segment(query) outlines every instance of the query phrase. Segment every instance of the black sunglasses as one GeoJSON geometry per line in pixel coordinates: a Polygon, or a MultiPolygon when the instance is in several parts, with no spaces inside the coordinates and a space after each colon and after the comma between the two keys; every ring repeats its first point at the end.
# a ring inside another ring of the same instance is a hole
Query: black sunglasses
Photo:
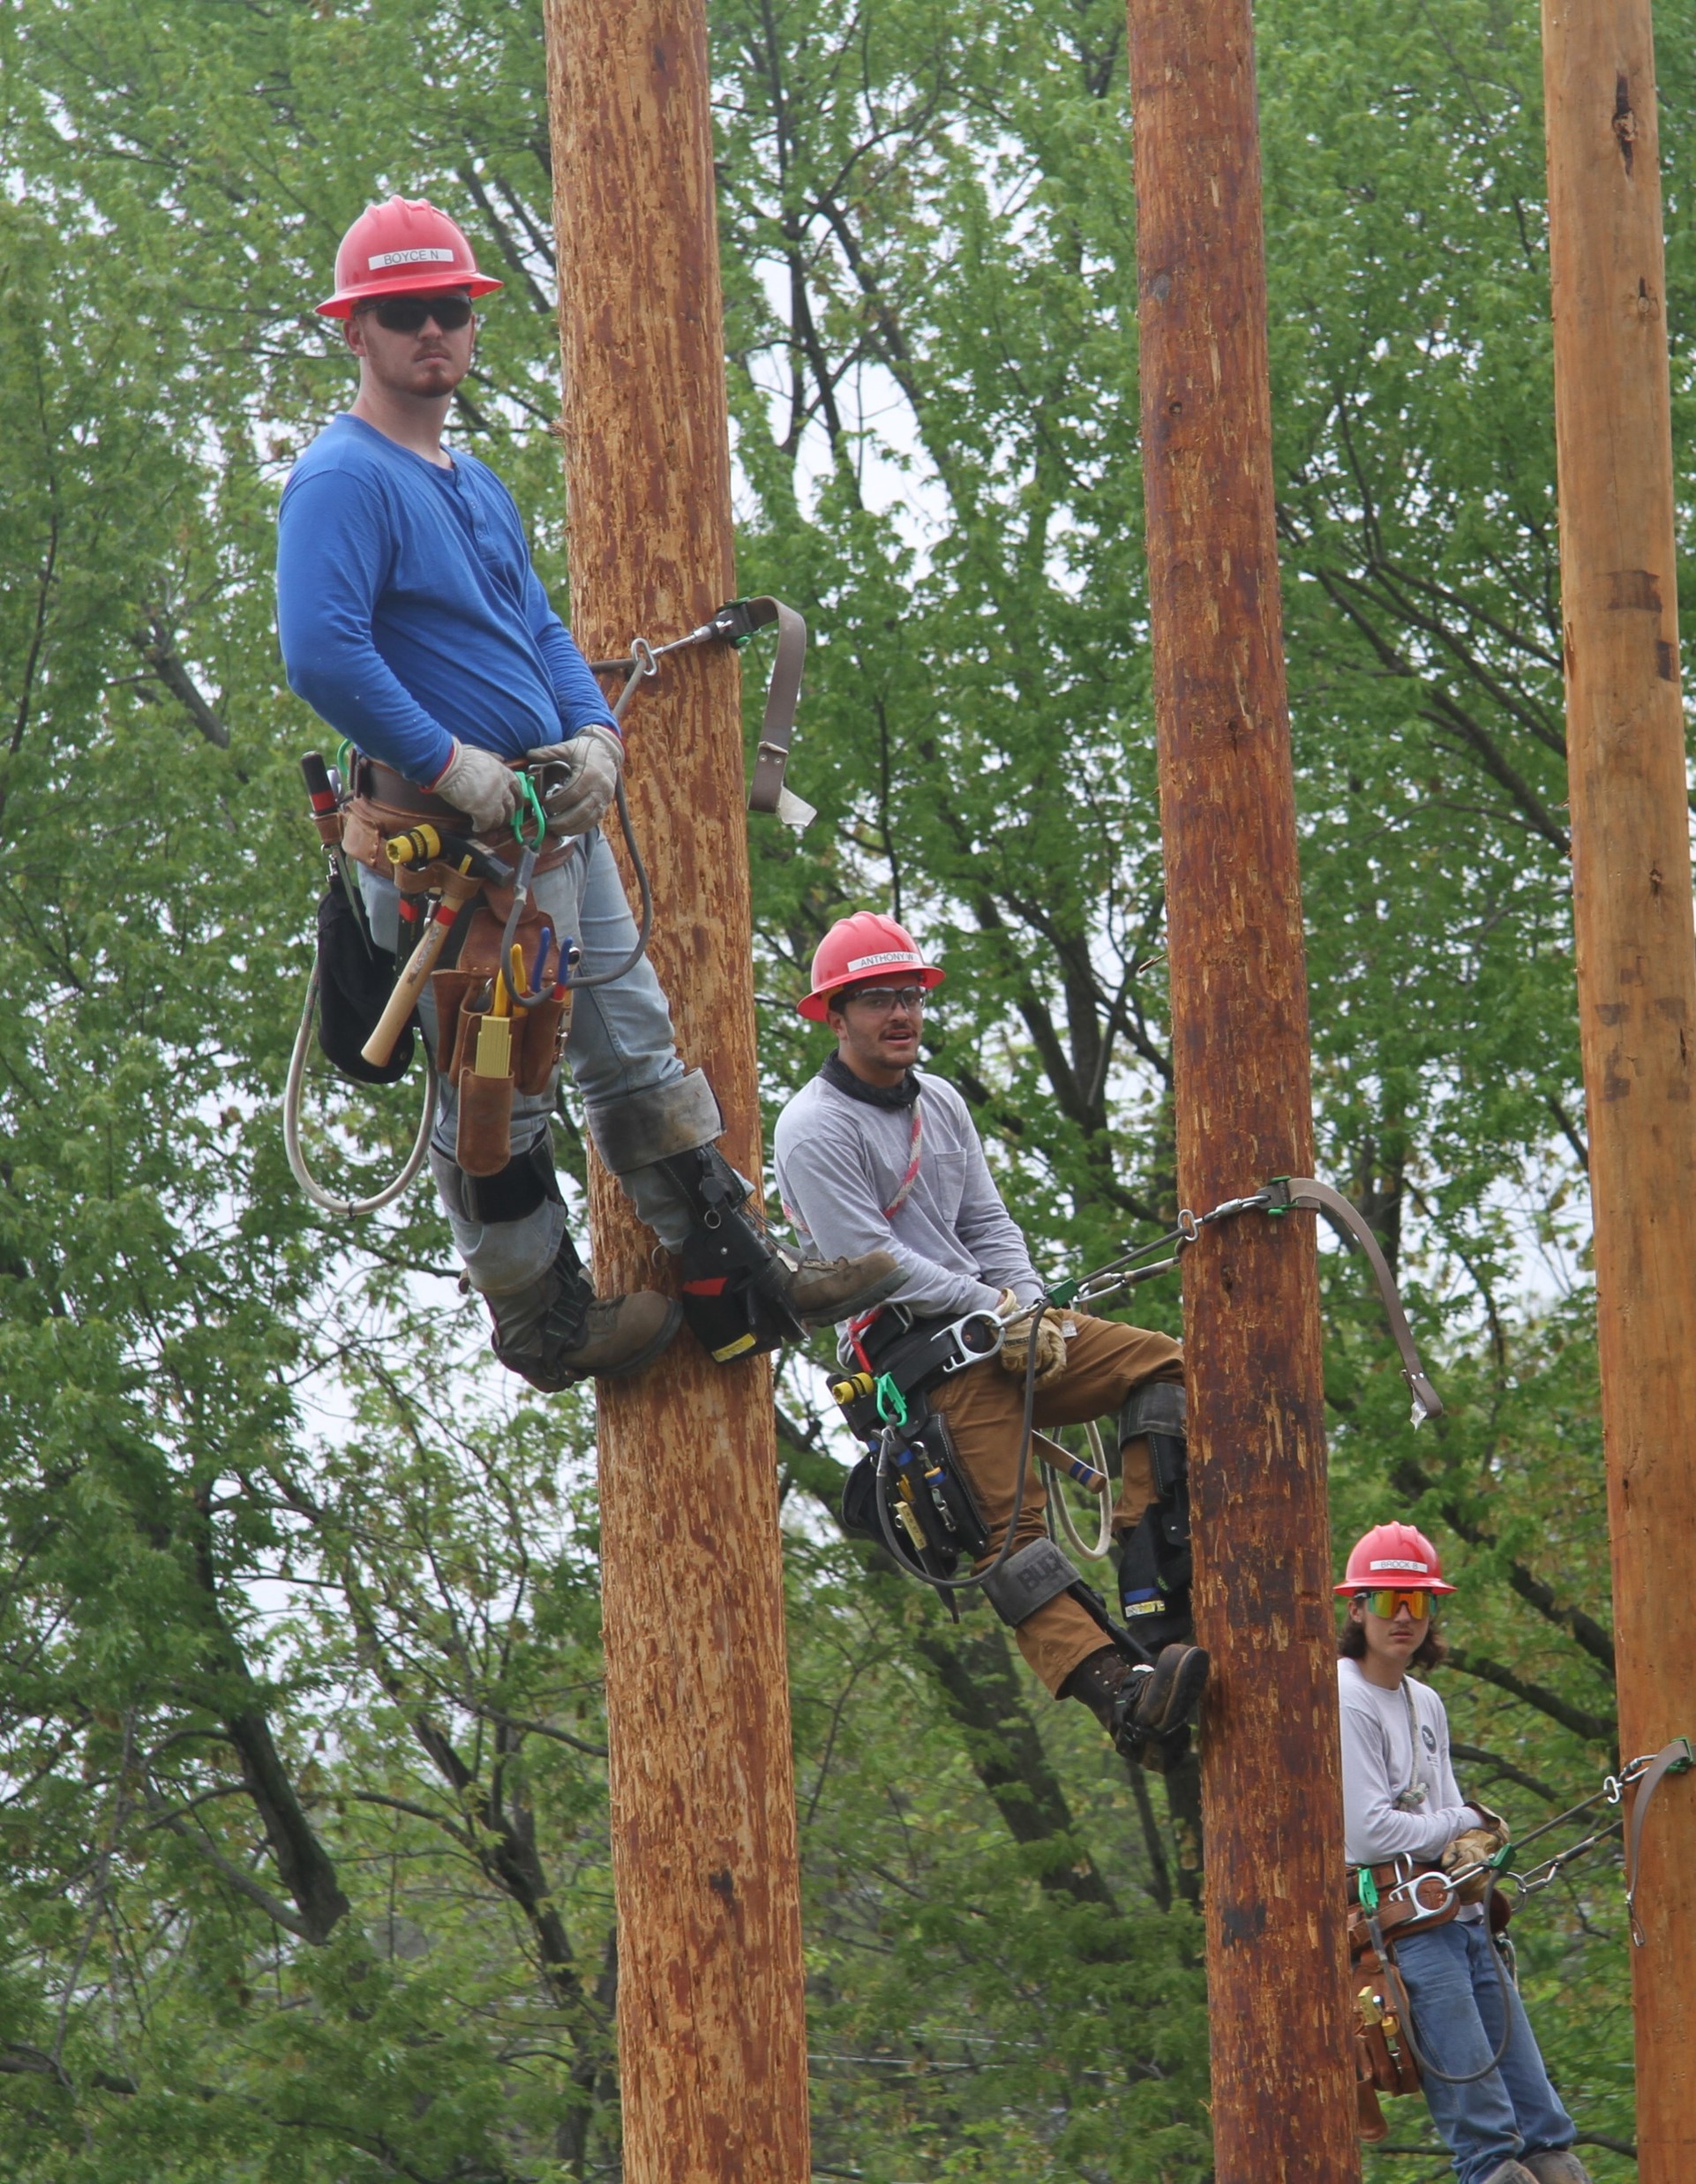
{"type": "Polygon", "coordinates": [[[444,333],[462,329],[473,317],[472,304],[466,297],[449,296],[400,296],[383,299],[366,307],[386,330],[404,334],[416,334],[432,318],[444,333]]]}

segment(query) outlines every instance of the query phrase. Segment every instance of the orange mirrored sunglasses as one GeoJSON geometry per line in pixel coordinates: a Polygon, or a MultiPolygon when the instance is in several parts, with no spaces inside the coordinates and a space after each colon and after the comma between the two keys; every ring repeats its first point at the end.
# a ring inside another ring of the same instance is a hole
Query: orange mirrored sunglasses
{"type": "Polygon", "coordinates": [[[1376,1588],[1360,1595],[1373,1615],[1390,1621],[1404,1605],[1414,1620],[1427,1620],[1432,1610],[1432,1595],[1428,1590],[1419,1589],[1376,1588]]]}

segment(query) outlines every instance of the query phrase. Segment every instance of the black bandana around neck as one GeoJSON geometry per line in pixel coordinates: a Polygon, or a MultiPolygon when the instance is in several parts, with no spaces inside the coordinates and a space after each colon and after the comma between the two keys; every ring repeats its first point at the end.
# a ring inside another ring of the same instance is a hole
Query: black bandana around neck
{"type": "Polygon", "coordinates": [[[909,1069],[899,1084],[893,1086],[874,1086],[855,1075],[836,1054],[827,1057],[819,1074],[824,1081],[850,1098],[886,1109],[903,1110],[911,1108],[919,1096],[920,1084],[916,1071],[909,1069]]]}

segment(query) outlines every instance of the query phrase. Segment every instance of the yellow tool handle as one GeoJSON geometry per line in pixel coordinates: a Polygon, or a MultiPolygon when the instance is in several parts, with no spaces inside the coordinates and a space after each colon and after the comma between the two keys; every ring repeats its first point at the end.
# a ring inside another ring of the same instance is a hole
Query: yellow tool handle
{"type": "Polygon", "coordinates": [[[512,1074],[512,1021],[508,1016],[492,1014],[483,1015],[478,1023],[473,1072],[479,1077],[506,1077],[512,1074]]]}

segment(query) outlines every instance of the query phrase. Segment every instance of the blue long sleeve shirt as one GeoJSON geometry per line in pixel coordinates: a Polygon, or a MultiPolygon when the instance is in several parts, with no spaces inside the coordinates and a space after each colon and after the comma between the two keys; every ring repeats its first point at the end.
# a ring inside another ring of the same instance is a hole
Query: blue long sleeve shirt
{"type": "Polygon", "coordinates": [[[589,724],[615,726],[606,700],[534,573],[518,510],[507,488],[477,456],[456,452],[451,469],[439,468],[354,417],[342,415],[316,439],[289,474],[280,505],[277,582],[279,636],[289,687],[341,735],[416,784],[433,783],[452,759],[452,738],[514,759],[534,747],[567,739],[589,724]]]}

